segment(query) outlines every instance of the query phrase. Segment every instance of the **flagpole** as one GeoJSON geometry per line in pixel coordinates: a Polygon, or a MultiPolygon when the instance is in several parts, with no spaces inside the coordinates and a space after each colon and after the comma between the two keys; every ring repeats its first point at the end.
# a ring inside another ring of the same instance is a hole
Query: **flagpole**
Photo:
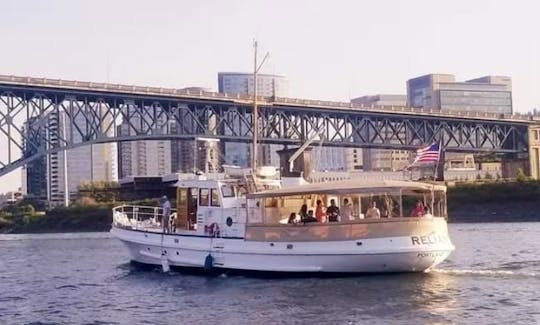
{"type": "Polygon", "coordinates": [[[442,147],[442,140],[439,140],[439,149],[437,161],[435,167],[434,180],[435,182],[438,178],[438,168],[440,163],[442,147]]]}

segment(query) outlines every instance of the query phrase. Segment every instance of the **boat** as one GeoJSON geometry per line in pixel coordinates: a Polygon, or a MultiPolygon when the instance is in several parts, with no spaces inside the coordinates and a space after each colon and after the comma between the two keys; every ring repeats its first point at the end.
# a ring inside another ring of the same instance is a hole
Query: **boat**
{"type": "Polygon", "coordinates": [[[169,231],[165,230],[159,220],[163,212],[160,207],[129,206],[123,205],[114,208],[111,233],[122,241],[130,252],[132,261],[144,264],[160,266],[167,271],[170,267],[191,268],[215,272],[239,271],[283,272],[296,274],[414,272],[427,272],[446,259],[454,249],[447,228],[446,187],[442,185],[410,181],[382,181],[348,180],[334,182],[281,185],[251,178],[207,179],[200,177],[193,179],[179,179],[176,184],[176,207],[171,214],[169,231]],[[317,220],[311,215],[317,211],[317,201],[330,213],[317,220]]]}
{"type": "MultiPolygon", "coordinates": [[[[213,272],[230,271],[281,272],[301,274],[407,272],[422,272],[429,271],[444,260],[454,249],[448,234],[445,186],[421,182],[348,180],[310,184],[292,174],[276,177],[275,168],[258,167],[258,135],[257,86],[253,93],[251,173],[234,178],[208,179],[203,176],[190,179],[179,179],[176,184],[176,207],[170,218],[161,218],[163,212],[160,207],[122,206],[113,208],[113,222],[111,233],[126,245],[134,262],[160,266],[166,271],[172,267],[191,268],[213,272]]],[[[281,171],[293,173],[296,158],[313,142],[320,138],[322,146],[322,130],[318,129],[293,153],[283,149],[282,154],[289,166],[282,166],[281,171]]],[[[254,42],[255,57],[254,72],[254,85],[261,66],[257,64],[257,42],[254,42]]],[[[305,165],[300,172],[310,171],[309,160],[303,159],[305,165]]]]}

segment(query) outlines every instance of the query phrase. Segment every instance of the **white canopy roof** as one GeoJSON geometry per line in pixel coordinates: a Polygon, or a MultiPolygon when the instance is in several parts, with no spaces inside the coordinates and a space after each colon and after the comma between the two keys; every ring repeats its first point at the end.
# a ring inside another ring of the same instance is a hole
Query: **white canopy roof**
{"type": "Polygon", "coordinates": [[[358,179],[351,179],[351,180],[317,183],[308,184],[304,185],[264,191],[248,194],[248,198],[276,197],[309,194],[340,194],[363,193],[377,193],[392,192],[397,193],[401,188],[407,192],[416,191],[422,192],[439,191],[446,192],[446,186],[427,183],[408,181],[385,180],[375,181],[369,181],[358,179]]]}

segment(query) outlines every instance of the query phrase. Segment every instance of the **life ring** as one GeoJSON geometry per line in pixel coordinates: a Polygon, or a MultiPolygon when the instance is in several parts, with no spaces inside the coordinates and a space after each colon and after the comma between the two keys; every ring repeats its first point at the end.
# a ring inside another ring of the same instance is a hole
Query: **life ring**
{"type": "Polygon", "coordinates": [[[207,234],[212,237],[217,237],[220,235],[220,231],[219,226],[216,222],[213,223],[209,225],[205,225],[205,227],[204,229],[207,234]]]}

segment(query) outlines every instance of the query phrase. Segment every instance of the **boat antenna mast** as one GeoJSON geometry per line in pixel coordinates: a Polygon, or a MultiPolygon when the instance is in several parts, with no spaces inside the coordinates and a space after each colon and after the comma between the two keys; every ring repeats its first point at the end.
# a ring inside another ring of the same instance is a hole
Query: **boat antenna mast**
{"type": "Polygon", "coordinates": [[[269,52],[266,52],[265,56],[260,64],[258,64],[257,57],[257,49],[258,45],[255,39],[253,43],[254,47],[254,63],[253,86],[253,101],[252,126],[253,132],[251,161],[252,173],[254,176],[256,173],[258,153],[258,139],[259,131],[258,118],[257,87],[257,75],[259,71],[269,56],[269,52]]]}

